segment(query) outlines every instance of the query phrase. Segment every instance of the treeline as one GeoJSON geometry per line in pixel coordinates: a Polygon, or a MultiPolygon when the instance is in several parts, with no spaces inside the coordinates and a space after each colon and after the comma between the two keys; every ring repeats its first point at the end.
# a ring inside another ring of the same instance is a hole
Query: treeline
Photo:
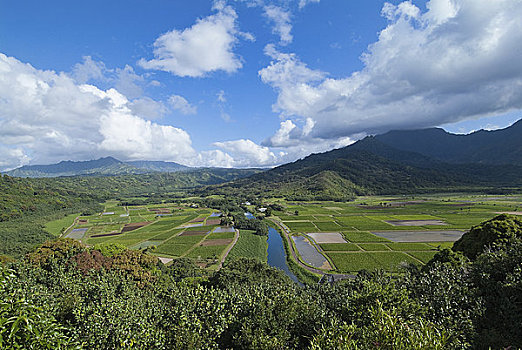
{"type": "Polygon", "coordinates": [[[187,259],[175,260],[172,266],[165,266],[142,251],[128,251],[120,247],[100,247],[88,248],[70,240],[47,243],[19,262],[0,267],[0,346],[7,348],[71,348],[104,349],[137,348],[172,349],[457,349],[520,348],[522,344],[522,276],[520,272],[522,257],[522,220],[513,217],[501,216],[474,228],[453,250],[443,250],[424,268],[407,267],[401,276],[394,278],[382,273],[360,273],[356,278],[333,284],[298,286],[280,271],[253,260],[243,259],[230,262],[221,270],[211,275],[205,275],[187,259]],[[467,242],[481,242],[480,254],[468,246],[467,242]]]}

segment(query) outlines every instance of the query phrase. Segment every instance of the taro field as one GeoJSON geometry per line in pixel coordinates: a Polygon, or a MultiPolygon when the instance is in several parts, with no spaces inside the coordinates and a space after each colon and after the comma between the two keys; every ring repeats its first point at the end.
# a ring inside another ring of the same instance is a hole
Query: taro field
{"type": "Polygon", "coordinates": [[[327,259],[333,272],[353,272],[380,269],[397,272],[402,262],[421,265],[430,260],[439,249],[449,247],[473,226],[502,213],[522,215],[522,196],[477,195],[465,194],[440,194],[438,195],[370,197],[361,197],[353,202],[344,203],[332,202],[284,202],[285,210],[272,213],[287,229],[290,234],[303,236],[307,246],[294,247],[302,262],[312,267],[321,268],[312,264],[313,258],[306,255],[311,251],[309,245],[314,248],[313,254],[319,253],[327,259]]]}
{"type": "Polygon", "coordinates": [[[194,259],[200,266],[211,268],[216,265],[228,246],[232,243],[235,235],[234,229],[230,227],[220,227],[219,213],[214,210],[206,208],[191,208],[178,205],[173,203],[169,204],[138,206],[123,206],[115,201],[107,201],[104,211],[95,215],[77,217],[72,227],[63,234],[64,237],[76,239],[90,246],[107,243],[121,244],[131,249],[149,249],[149,252],[160,257],[165,262],[170,262],[173,258],[186,257],[194,259]]]}

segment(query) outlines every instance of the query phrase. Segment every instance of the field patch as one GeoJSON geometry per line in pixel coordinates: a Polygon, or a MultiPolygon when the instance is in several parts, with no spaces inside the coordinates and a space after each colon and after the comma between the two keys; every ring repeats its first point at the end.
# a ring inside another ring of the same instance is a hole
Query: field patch
{"type": "Polygon", "coordinates": [[[369,232],[363,231],[352,231],[348,232],[343,232],[344,237],[349,241],[352,242],[356,243],[363,242],[390,242],[390,240],[386,239],[386,238],[375,235],[369,232]]]}
{"type": "Polygon", "coordinates": [[[286,225],[294,232],[315,232],[318,230],[317,227],[310,222],[285,222],[286,225]]]}
{"type": "Polygon", "coordinates": [[[195,218],[189,221],[191,223],[203,223],[205,221],[206,217],[198,217],[196,218],[195,218]]]}
{"type": "Polygon", "coordinates": [[[408,254],[409,254],[421,261],[425,264],[432,259],[437,252],[435,251],[415,251],[413,252],[408,252],[408,254]]]}
{"type": "Polygon", "coordinates": [[[212,232],[216,233],[227,232],[235,232],[234,227],[230,226],[220,226],[222,227],[218,227],[212,232]]]}
{"type": "Polygon", "coordinates": [[[448,224],[441,220],[388,220],[384,222],[386,222],[394,226],[421,226],[428,225],[433,226],[446,225],[448,224]]]}
{"type": "Polygon", "coordinates": [[[73,229],[66,237],[66,238],[70,238],[80,240],[84,237],[88,229],[86,228],[75,228],[77,229],[73,229]]]}
{"type": "Polygon", "coordinates": [[[180,234],[180,236],[202,236],[208,233],[210,231],[208,230],[197,230],[189,231],[187,230],[180,234]]]}
{"type": "Polygon", "coordinates": [[[366,270],[370,271],[382,268],[386,270],[395,272],[399,270],[401,263],[417,263],[419,262],[407,254],[400,252],[391,252],[393,251],[386,252],[347,252],[346,253],[332,252],[327,253],[332,260],[338,270],[344,272],[354,272],[362,270],[366,270]]]}
{"type": "Polygon", "coordinates": [[[397,251],[426,251],[435,250],[435,247],[429,245],[425,243],[389,243],[386,245],[392,249],[392,250],[397,251]]]}
{"type": "Polygon", "coordinates": [[[152,246],[157,246],[161,244],[163,242],[161,241],[145,241],[131,247],[131,249],[143,249],[152,246]]]}
{"type": "Polygon", "coordinates": [[[220,256],[223,251],[227,246],[225,245],[221,245],[223,246],[199,246],[197,247],[188,254],[188,258],[189,257],[197,259],[216,259],[220,256]]]}
{"type": "Polygon", "coordinates": [[[327,259],[319,252],[315,246],[313,246],[309,240],[303,236],[291,236],[299,253],[304,262],[316,268],[331,269],[331,267],[327,259]]]}
{"type": "Polygon", "coordinates": [[[219,225],[221,221],[220,219],[207,219],[206,221],[206,225],[219,225]]]}
{"type": "Polygon", "coordinates": [[[150,222],[135,222],[137,223],[133,223],[125,224],[122,230],[121,229],[121,233],[132,231],[150,224],[150,222]]]}
{"type": "Polygon", "coordinates": [[[239,240],[234,246],[227,257],[227,261],[231,259],[239,257],[243,257],[254,258],[260,261],[267,262],[267,250],[268,246],[267,241],[267,237],[254,234],[255,231],[247,230],[240,230],[239,240]]]}
{"type": "MultiPolygon", "coordinates": [[[[73,224],[75,219],[79,214],[70,214],[60,219],[51,221],[46,223],[45,225],[45,229],[50,233],[57,236],[61,234],[65,229],[69,227],[73,224]]],[[[87,220],[85,219],[80,219],[77,224],[87,224],[87,220]]]]}
{"type": "Polygon", "coordinates": [[[325,251],[360,251],[360,249],[358,245],[351,243],[327,243],[323,244],[320,244],[320,247],[325,251]]]}
{"type": "Polygon", "coordinates": [[[314,222],[315,225],[319,230],[324,231],[334,231],[341,230],[341,226],[336,223],[337,222],[331,221],[327,221],[325,222],[314,222]]]}
{"type": "Polygon", "coordinates": [[[230,231],[223,232],[219,232],[213,231],[215,232],[210,233],[207,239],[230,239],[234,238],[235,234],[235,232],[234,231],[230,232],[230,231]]]}
{"type": "Polygon", "coordinates": [[[155,253],[165,254],[173,256],[180,256],[186,253],[193,245],[193,244],[182,243],[178,243],[170,242],[170,240],[166,242],[165,242],[157,247],[155,251],[155,253]]]}
{"type": "Polygon", "coordinates": [[[445,242],[428,242],[427,244],[435,248],[442,248],[440,249],[448,248],[452,248],[454,243],[455,242],[449,241],[445,242]]]}
{"type": "Polygon", "coordinates": [[[390,248],[384,244],[382,243],[362,243],[358,244],[363,250],[368,251],[390,251],[390,248]]]}
{"type": "Polygon", "coordinates": [[[308,236],[309,236],[316,242],[320,244],[323,243],[347,243],[343,236],[340,233],[336,232],[321,232],[319,233],[309,233],[308,236]]]}
{"type": "Polygon", "coordinates": [[[463,231],[449,230],[439,230],[435,231],[383,231],[371,232],[376,235],[390,240],[394,242],[422,242],[445,241],[455,241],[459,239],[464,233],[463,231]]]}
{"type": "Polygon", "coordinates": [[[206,239],[199,245],[202,246],[211,246],[228,245],[234,240],[232,239],[206,239]]]}
{"type": "Polygon", "coordinates": [[[344,227],[348,228],[352,228],[363,231],[373,230],[388,229],[393,226],[380,220],[374,220],[369,216],[350,216],[346,217],[336,217],[336,221],[344,227]]]}
{"type": "Polygon", "coordinates": [[[371,271],[377,269],[381,267],[380,263],[369,253],[365,252],[357,253],[359,252],[349,253],[328,252],[327,254],[333,262],[337,270],[344,272],[354,272],[362,270],[366,270],[371,271]]]}

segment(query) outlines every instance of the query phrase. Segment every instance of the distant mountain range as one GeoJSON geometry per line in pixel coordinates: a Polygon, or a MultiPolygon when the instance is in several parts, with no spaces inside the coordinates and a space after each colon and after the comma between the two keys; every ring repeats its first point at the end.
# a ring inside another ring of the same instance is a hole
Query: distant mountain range
{"type": "Polygon", "coordinates": [[[91,175],[106,175],[141,174],[153,172],[176,172],[180,171],[193,170],[194,168],[187,167],[174,162],[152,161],[134,161],[124,162],[112,157],[106,157],[95,160],[85,161],[63,161],[56,164],[46,165],[28,165],[6,172],[7,175],[18,177],[51,177],[68,176],[91,175]]]}
{"type": "Polygon", "coordinates": [[[320,199],[331,200],[346,199],[354,195],[413,193],[418,192],[477,188],[522,187],[522,120],[513,125],[505,129],[493,131],[480,131],[465,135],[455,135],[438,128],[404,131],[392,131],[382,135],[367,137],[349,146],[323,153],[311,155],[303,159],[245,178],[204,190],[210,192],[228,194],[237,192],[259,196],[281,196],[296,199],[320,199]]]}

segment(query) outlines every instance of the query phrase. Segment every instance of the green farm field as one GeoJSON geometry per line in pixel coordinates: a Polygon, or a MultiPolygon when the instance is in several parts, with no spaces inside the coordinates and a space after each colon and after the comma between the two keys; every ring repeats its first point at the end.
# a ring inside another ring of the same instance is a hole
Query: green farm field
{"type": "Polygon", "coordinates": [[[293,234],[331,232],[339,232],[347,243],[318,243],[322,254],[327,256],[334,265],[334,271],[352,273],[363,269],[367,270],[382,269],[396,273],[401,262],[411,263],[421,265],[430,260],[439,249],[451,247],[460,234],[465,232],[473,226],[490,219],[503,212],[518,212],[522,206],[522,196],[511,196],[463,194],[434,194],[423,196],[358,197],[354,202],[287,202],[283,211],[273,213],[293,234]],[[387,232],[398,232],[387,236],[387,232]]]}
{"type": "Polygon", "coordinates": [[[254,231],[248,230],[240,230],[239,240],[238,241],[229,254],[226,261],[236,258],[243,257],[253,258],[265,262],[267,261],[267,250],[268,246],[267,241],[267,237],[254,234],[254,231]]]}

